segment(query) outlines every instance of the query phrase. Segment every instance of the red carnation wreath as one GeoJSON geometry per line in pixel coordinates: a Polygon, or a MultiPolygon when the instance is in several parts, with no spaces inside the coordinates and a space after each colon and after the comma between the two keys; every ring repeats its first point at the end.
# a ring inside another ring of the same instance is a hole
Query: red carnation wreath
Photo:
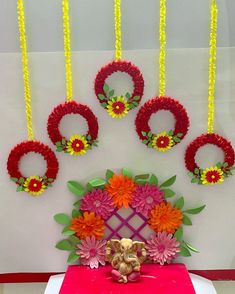
{"type": "Polygon", "coordinates": [[[23,191],[27,192],[32,195],[35,196],[42,194],[44,190],[51,186],[56,178],[58,172],[59,166],[57,159],[53,151],[46,145],[38,141],[24,141],[13,148],[10,153],[8,158],[7,165],[8,172],[10,176],[12,181],[18,184],[17,191],[23,191]],[[44,176],[34,176],[26,177],[22,175],[19,169],[19,164],[22,157],[31,152],[33,152],[42,155],[44,159],[47,163],[47,170],[44,176]]]}
{"type": "Polygon", "coordinates": [[[146,102],[140,109],[137,115],[135,123],[137,132],[142,143],[146,145],[150,148],[153,148],[158,151],[166,151],[170,149],[177,144],[184,138],[188,131],[189,125],[189,118],[185,109],[178,101],[172,98],[168,97],[156,97],[146,102]],[[175,126],[174,130],[164,131],[158,134],[154,134],[151,130],[149,125],[149,121],[152,114],[156,113],[161,110],[170,111],[173,115],[175,119],[175,126]]]}
{"type": "Polygon", "coordinates": [[[74,101],[70,101],[72,102],[67,102],[60,104],[54,108],[48,119],[47,130],[51,141],[56,145],[58,153],[63,151],[72,155],[84,155],[89,148],[90,150],[93,146],[97,146],[98,126],[98,122],[96,117],[89,107],[85,105],[80,104],[74,101]],[[60,133],[59,126],[61,120],[64,116],[71,114],[78,114],[82,116],[87,122],[88,127],[88,131],[86,135],[75,134],[70,137],[70,139],[67,139],[60,133]]]}
{"type": "Polygon", "coordinates": [[[109,115],[113,118],[122,118],[127,115],[130,110],[138,106],[140,102],[143,95],[144,87],[144,80],[142,75],[139,69],[134,65],[130,62],[120,60],[113,61],[100,69],[95,79],[95,86],[94,84],[95,93],[102,107],[106,109],[109,115]],[[115,96],[114,90],[110,90],[109,86],[105,82],[107,78],[115,72],[124,72],[131,76],[133,81],[133,85],[134,89],[132,94],[128,93],[124,96],[115,96]]]}
{"type": "Polygon", "coordinates": [[[187,148],[185,155],[185,161],[186,167],[189,171],[188,175],[192,178],[192,183],[205,184],[215,184],[223,182],[224,178],[230,176],[235,168],[234,166],[235,156],[233,148],[230,142],[221,136],[217,134],[213,133],[206,133],[208,134],[203,134],[195,139],[187,148]],[[222,150],[224,154],[224,163],[218,163],[212,167],[203,169],[198,166],[195,160],[196,155],[199,149],[207,144],[211,144],[216,146],[222,150]]]}

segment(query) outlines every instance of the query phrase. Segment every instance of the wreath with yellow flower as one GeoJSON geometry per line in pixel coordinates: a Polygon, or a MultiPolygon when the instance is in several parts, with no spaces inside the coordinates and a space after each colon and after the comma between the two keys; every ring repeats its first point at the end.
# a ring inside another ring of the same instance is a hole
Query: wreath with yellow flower
{"type": "Polygon", "coordinates": [[[143,95],[144,87],[144,82],[143,77],[139,69],[134,65],[130,62],[124,61],[114,61],[101,68],[96,77],[95,82],[95,93],[102,107],[107,110],[108,114],[113,118],[120,119],[126,116],[130,110],[138,106],[140,102],[143,95]],[[124,72],[131,76],[133,81],[133,85],[134,89],[132,94],[126,92],[125,96],[120,96],[115,95],[114,90],[110,89],[107,83],[105,83],[106,79],[115,72],[124,72]]]}
{"type": "Polygon", "coordinates": [[[191,182],[194,183],[206,185],[213,185],[221,183],[225,180],[224,179],[232,175],[232,172],[235,168],[234,163],[235,159],[235,155],[234,150],[230,142],[221,136],[217,134],[213,133],[206,133],[208,134],[203,134],[195,139],[187,148],[185,156],[185,163],[186,167],[189,171],[188,175],[191,177],[191,182]],[[198,166],[195,160],[196,155],[199,149],[207,144],[211,144],[216,146],[222,150],[224,154],[224,162],[219,162],[214,166],[203,169],[198,166]]]}
{"type": "Polygon", "coordinates": [[[188,131],[189,125],[189,119],[186,111],[184,107],[176,100],[169,97],[158,97],[150,100],[145,103],[140,109],[137,115],[135,123],[137,133],[140,139],[147,147],[155,149],[157,151],[164,152],[170,149],[180,142],[184,138],[188,131]],[[149,121],[152,114],[156,113],[161,110],[168,111],[172,113],[175,119],[175,126],[174,130],[166,131],[156,134],[152,133],[149,125],[149,121]]]}
{"type": "Polygon", "coordinates": [[[33,196],[37,196],[43,193],[47,188],[52,186],[52,184],[56,178],[58,172],[59,166],[57,159],[53,151],[46,145],[40,142],[36,141],[25,141],[15,146],[11,151],[8,158],[7,165],[8,172],[11,180],[17,184],[17,191],[24,191],[28,193],[33,196]],[[22,157],[31,152],[36,153],[41,155],[47,163],[47,170],[44,176],[32,176],[26,177],[22,175],[19,169],[19,164],[22,157]]]}
{"type": "Polygon", "coordinates": [[[141,174],[134,176],[130,170],[123,168],[121,173],[116,173],[111,170],[107,170],[105,179],[97,178],[90,180],[85,186],[75,181],[69,181],[67,185],[69,189],[77,198],[76,202],[74,203],[71,215],[60,213],[54,216],[55,221],[64,226],[62,232],[65,238],[56,244],[56,248],[63,250],[70,251],[68,262],[73,263],[79,260],[82,265],[89,265],[93,268],[97,268],[99,263],[104,264],[104,251],[106,242],[114,237],[123,238],[123,229],[127,228],[131,235],[131,238],[137,238],[146,243],[146,248],[149,252],[150,260],[161,264],[168,263],[177,257],[178,252],[182,256],[191,256],[191,252],[199,252],[187,242],[183,239],[183,225],[191,226],[192,222],[189,214],[194,215],[200,213],[205,207],[205,205],[191,209],[185,209],[185,201],[183,197],[179,197],[174,201],[169,201],[169,198],[175,197],[175,192],[170,188],[176,180],[176,175],[160,184],[155,174],[141,174]],[[146,234],[141,233],[147,226],[153,231],[153,235],[146,238],[146,234]],[[132,226],[136,216],[141,219],[141,224],[136,226],[132,226]],[[170,244],[171,248],[169,254],[164,255],[164,250],[162,250],[170,244]],[[154,253],[158,249],[162,259],[160,259],[154,253]],[[129,209],[124,216],[123,209],[129,209]],[[112,223],[113,218],[120,221],[112,223]]]}
{"type": "Polygon", "coordinates": [[[87,150],[91,149],[93,146],[97,146],[98,140],[97,141],[98,131],[98,122],[96,117],[89,107],[85,105],[80,104],[74,101],[69,101],[71,102],[66,102],[55,107],[53,111],[50,115],[48,119],[47,129],[49,137],[53,143],[56,147],[58,152],[64,152],[74,156],[78,156],[86,154],[87,150]],[[86,135],[78,134],[74,134],[68,139],[61,135],[59,128],[59,124],[64,116],[70,114],[78,114],[82,116],[87,122],[88,127],[88,131],[86,135]]]}

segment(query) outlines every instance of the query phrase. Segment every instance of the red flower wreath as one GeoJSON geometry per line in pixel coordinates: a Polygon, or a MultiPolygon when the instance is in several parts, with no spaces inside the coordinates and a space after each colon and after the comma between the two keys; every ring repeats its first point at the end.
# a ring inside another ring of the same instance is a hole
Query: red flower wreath
{"type": "Polygon", "coordinates": [[[143,95],[144,87],[144,82],[143,77],[139,69],[134,65],[130,62],[126,61],[114,61],[101,68],[97,75],[95,79],[95,86],[94,84],[95,93],[102,107],[106,109],[109,115],[114,118],[121,118],[127,115],[130,110],[138,106],[140,102],[143,95]],[[114,73],[119,71],[120,72],[124,72],[130,75],[133,81],[134,90],[132,94],[126,93],[125,98],[122,96],[114,96],[114,90],[110,90],[108,85],[105,82],[108,77],[114,73]]]}
{"type": "Polygon", "coordinates": [[[203,134],[195,139],[187,148],[185,155],[185,161],[186,167],[189,171],[189,176],[192,177],[192,183],[205,184],[215,184],[223,182],[226,177],[232,175],[232,170],[235,169],[234,164],[235,159],[235,155],[234,150],[230,142],[221,136],[217,134],[212,133],[210,134],[203,134]],[[195,160],[196,154],[200,148],[207,144],[212,144],[218,147],[223,151],[224,155],[224,162],[222,163],[218,162],[215,166],[203,169],[198,166],[195,160]]]}
{"type": "Polygon", "coordinates": [[[172,98],[168,97],[156,97],[146,102],[140,109],[137,115],[135,123],[136,125],[136,130],[142,143],[146,145],[150,148],[153,148],[159,151],[167,151],[175,145],[179,143],[186,135],[189,127],[189,119],[186,111],[184,107],[176,100],[172,98]],[[158,134],[153,134],[148,123],[150,118],[152,114],[157,112],[161,110],[170,111],[174,115],[175,119],[175,129],[168,132],[165,131],[158,134]]]}
{"type": "Polygon", "coordinates": [[[52,186],[52,183],[56,178],[58,172],[59,166],[57,159],[53,151],[46,145],[38,141],[25,141],[15,146],[11,151],[8,158],[7,165],[8,172],[11,178],[11,180],[15,182],[18,186],[16,191],[23,191],[27,192],[32,195],[39,195],[44,192],[45,188],[52,186]],[[26,177],[22,175],[19,169],[19,163],[22,156],[32,152],[42,155],[44,159],[47,163],[47,170],[44,176],[34,176],[26,177]]]}
{"type": "Polygon", "coordinates": [[[97,146],[98,126],[98,122],[96,117],[93,113],[88,106],[80,104],[74,101],[66,102],[61,104],[54,108],[53,112],[49,115],[47,127],[48,134],[51,140],[56,146],[59,153],[63,151],[72,155],[82,155],[86,153],[87,149],[91,149],[93,146],[97,146]],[[59,130],[59,125],[61,120],[64,116],[69,114],[78,114],[85,118],[87,122],[88,126],[88,131],[86,135],[74,134],[76,135],[71,136],[69,140],[62,136],[59,130]]]}

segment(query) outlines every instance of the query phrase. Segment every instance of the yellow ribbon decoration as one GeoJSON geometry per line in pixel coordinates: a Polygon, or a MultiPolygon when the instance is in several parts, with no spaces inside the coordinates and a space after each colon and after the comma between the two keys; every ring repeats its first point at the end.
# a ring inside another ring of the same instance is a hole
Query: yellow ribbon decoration
{"type": "Polygon", "coordinates": [[[63,23],[64,41],[64,51],[65,61],[66,81],[66,99],[67,101],[71,101],[73,100],[73,96],[72,77],[71,56],[71,50],[70,31],[70,26],[69,7],[69,0],[62,0],[63,23]]]}
{"type": "Polygon", "coordinates": [[[121,36],[121,0],[114,0],[114,9],[115,27],[115,60],[117,60],[117,61],[122,59],[122,53],[121,36]]]}
{"type": "Polygon", "coordinates": [[[208,133],[213,133],[214,129],[214,106],[215,92],[216,70],[216,61],[217,33],[218,11],[217,3],[216,0],[211,0],[211,10],[210,15],[211,13],[210,19],[211,17],[210,24],[210,47],[209,68],[209,77],[208,98],[208,133]]]}
{"type": "Polygon", "coordinates": [[[20,41],[20,45],[22,56],[21,60],[22,64],[23,79],[24,87],[24,94],[26,113],[27,126],[28,140],[34,140],[34,135],[32,123],[32,117],[31,100],[31,96],[29,78],[28,59],[27,52],[27,48],[26,31],[25,26],[24,5],[24,1],[22,0],[17,0],[18,25],[20,41]]]}
{"type": "Polygon", "coordinates": [[[159,56],[158,60],[159,66],[159,96],[164,96],[165,94],[165,66],[166,46],[166,0],[160,0],[160,12],[159,31],[159,56]]]}

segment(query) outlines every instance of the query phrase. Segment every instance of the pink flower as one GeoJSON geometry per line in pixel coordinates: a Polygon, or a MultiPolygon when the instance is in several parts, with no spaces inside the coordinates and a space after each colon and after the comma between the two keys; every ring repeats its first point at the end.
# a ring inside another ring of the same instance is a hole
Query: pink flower
{"type": "Polygon", "coordinates": [[[80,244],[77,245],[78,249],[75,253],[81,256],[80,257],[81,264],[90,266],[90,268],[98,268],[100,263],[101,265],[105,265],[105,251],[106,241],[104,240],[96,240],[94,236],[90,237],[85,238],[87,239],[82,240],[80,244]]]}
{"type": "Polygon", "coordinates": [[[141,213],[147,217],[151,210],[157,205],[164,200],[163,193],[157,186],[151,185],[147,183],[144,185],[139,185],[135,191],[133,195],[131,206],[136,209],[137,212],[141,213]]]}
{"type": "Polygon", "coordinates": [[[179,247],[180,243],[174,238],[172,234],[169,234],[165,232],[158,232],[156,236],[152,235],[145,246],[148,252],[149,257],[155,262],[164,265],[164,263],[169,263],[175,258],[176,258],[178,252],[180,252],[180,248],[179,247]]]}
{"type": "Polygon", "coordinates": [[[81,210],[86,211],[95,212],[96,215],[100,216],[104,219],[106,219],[110,216],[114,209],[113,201],[106,191],[104,191],[100,189],[95,189],[88,193],[87,193],[81,201],[81,210]]]}

